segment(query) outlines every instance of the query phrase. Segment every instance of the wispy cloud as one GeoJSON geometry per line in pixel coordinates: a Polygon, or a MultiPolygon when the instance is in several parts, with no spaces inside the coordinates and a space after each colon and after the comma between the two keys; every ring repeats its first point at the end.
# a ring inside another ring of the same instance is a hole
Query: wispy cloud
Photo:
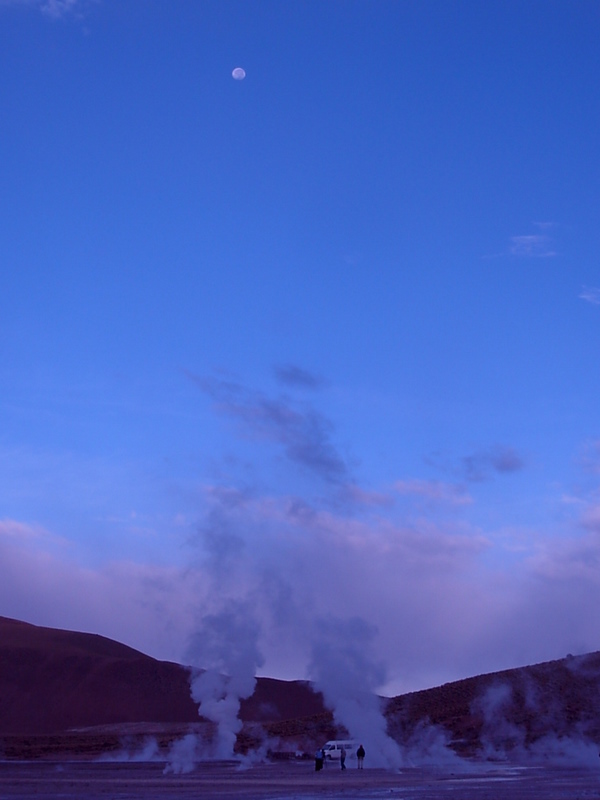
{"type": "Polygon", "coordinates": [[[46,14],[52,17],[57,18],[62,16],[75,10],[76,7],[82,4],[77,0],[47,0],[41,5],[41,10],[46,14]]]}
{"type": "Polygon", "coordinates": [[[216,410],[221,414],[239,421],[246,433],[259,439],[275,442],[280,445],[289,461],[301,466],[329,483],[344,483],[350,481],[350,471],[346,462],[332,442],[333,425],[327,418],[311,407],[297,408],[290,399],[282,397],[270,397],[261,392],[250,389],[235,381],[199,377],[189,374],[190,378],[214,401],[216,410]]]}
{"type": "Polygon", "coordinates": [[[39,527],[26,524],[22,522],[10,519],[4,519],[0,521],[0,537],[8,537],[21,540],[28,540],[37,539],[45,533],[39,527]]]}
{"type": "Polygon", "coordinates": [[[57,19],[73,13],[79,13],[83,11],[83,7],[89,5],[90,0],[0,0],[0,8],[4,7],[17,6],[33,8],[52,18],[57,19]]]}
{"type": "Polygon", "coordinates": [[[309,389],[314,390],[322,388],[324,384],[323,379],[304,369],[292,364],[281,364],[274,367],[275,378],[282,384],[294,388],[309,389]]]}
{"type": "Polygon", "coordinates": [[[585,509],[581,519],[581,524],[583,528],[595,532],[596,534],[600,534],[600,502],[598,499],[596,504],[590,505],[585,509]]]}
{"type": "Polygon", "coordinates": [[[67,540],[52,533],[43,527],[37,524],[31,524],[8,518],[0,519],[0,539],[11,540],[23,547],[30,547],[34,548],[39,546],[51,548],[58,547],[59,549],[67,546],[67,540]]]}
{"type": "Polygon", "coordinates": [[[514,257],[523,258],[545,258],[557,256],[553,239],[549,233],[554,226],[553,222],[534,222],[533,224],[538,232],[533,234],[517,235],[511,237],[509,247],[509,254],[514,257]]]}
{"type": "Polygon", "coordinates": [[[544,234],[534,234],[530,235],[521,235],[511,237],[509,251],[512,256],[524,258],[544,258],[557,256],[557,254],[553,246],[552,239],[544,234]]]}
{"type": "Polygon", "coordinates": [[[394,500],[390,493],[370,490],[363,488],[356,484],[350,484],[343,487],[340,493],[341,502],[349,507],[355,506],[365,508],[383,508],[393,506],[394,500]]]}
{"type": "Polygon", "coordinates": [[[590,287],[584,286],[578,297],[592,304],[596,305],[600,305],[600,288],[596,287],[590,287]]]}
{"type": "Polygon", "coordinates": [[[586,442],[585,442],[581,449],[578,459],[579,465],[586,473],[600,475],[600,440],[591,440],[586,442]]]}
{"type": "Polygon", "coordinates": [[[509,474],[517,472],[525,467],[525,461],[522,455],[512,446],[498,444],[487,447],[480,448],[457,460],[446,458],[441,453],[433,453],[425,459],[426,463],[456,477],[460,480],[472,483],[482,482],[490,479],[496,474],[509,474]]]}
{"type": "Polygon", "coordinates": [[[469,505],[473,502],[472,498],[463,486],[459,484],[447,483],[442,481],[428,480],[413,479],[397,481],[393,486],[396,492],[402,495],[415,496],[420,497],[433,502],[459,506],[469,505]]]}
{"type": "Polygon", "coordinates": [[[508,474],[519,471],[523,468],[525,463],[522,457],[513,447],[502,445],[496,445],[489,448],[480,450],[462,458],[462,467],[465,479],[471,482],[479,482],[489,479],[493,473],[508,474]]]}

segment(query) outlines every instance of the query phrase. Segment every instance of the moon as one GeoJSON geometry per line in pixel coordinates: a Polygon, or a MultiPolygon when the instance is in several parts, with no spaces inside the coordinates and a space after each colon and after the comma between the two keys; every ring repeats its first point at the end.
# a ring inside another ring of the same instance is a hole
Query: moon
{"type": "Polygon", "coordinates": [[[239,80],[239,81],[243,80],[246,76],[246,73],[244,69],[240,67],[235,67],[232,72],[232,76],[235,80],[239,80]]]}

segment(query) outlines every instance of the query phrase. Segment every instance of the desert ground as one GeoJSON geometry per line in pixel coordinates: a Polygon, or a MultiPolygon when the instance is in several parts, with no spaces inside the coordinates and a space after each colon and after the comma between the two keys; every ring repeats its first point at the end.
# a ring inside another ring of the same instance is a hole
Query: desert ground
{"type": "Polygon", "coordinates": [[[600,770],[576,768],[536,767],[484,763],[471,765],[461,773],[434,769],[409,768],[394,772],[377,769],[366,769],[361,772],[354,768],[342,773],[337,766],[330,766],[317,774],[309,761],[255,765],[244,770],[234,763],[204,763],[187,775],[165,775],[162,763],[105,763],[78,762],[0,762],[0,799],[30,800],[42,798],[74,800],[176,800],[226,798],[242,798],[246,800],[314,800],[318,798],[354,798],[365,800],[392,798],[399,800],[548,800],[570,800],[600,797],[600,770]]]}

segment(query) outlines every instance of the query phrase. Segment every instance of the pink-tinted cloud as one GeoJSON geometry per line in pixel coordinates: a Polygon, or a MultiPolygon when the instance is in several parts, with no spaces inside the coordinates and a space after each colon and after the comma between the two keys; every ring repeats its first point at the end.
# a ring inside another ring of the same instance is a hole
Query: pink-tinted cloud
{"type": "Polygon", "coordinates": [[[44,535],[46,531],[36,526],[31,526],[24,523],[9,519],[0,520],[0,537],[9,537],[21,540],[28,540],[37,539],[44,535]]]}
{"type": "Polygon", "coordinates": [[[198,594],[194,584],[194,576],[178,569],[131,562],[115,563],[96,568],[84,565],[71,558],[68,547],[54,548],[55,536],[39,536],[37,531],[23,534],[30,527],[13,522],[0,529],[0,614],[38,624],[97,633],[111,637],[157,657],[180,660],[189,630],[191,610],[198,594]],[[12,535],[20,530],[20,536],[12,535]]]}
{"type": "Polygon", "coordinates": [[[387,686],[394,691],[420,688],[473,674],[598,649],[596,626],[589,609],[600,600],[600,513],[595,487],[569,505],[563,529],[549,536],[538,530],[481,530],[468,522],[469,496],[460,484],[411,479],[397,482],[392,491],[371,492],[350,483],[352,496],[315,499],[217,484],[203,489],[195,534],[187,544],[187,567],[150,565],[143,557],[91,567],[77,560],[75,551],[55,533],[18,520],[0,521],[0,613],[36,623],[93,631],[116,638],[155,656],[186,661],[190,638],[203,619],[218,617],[228,608],[243,608],[257,634],[256,649],[265,660],[264,674],[293,678],[306,677],[315,635],[324,620],[362,620],[376,632],[371,643],[375,659],[385,666],[387,686]],[[419,518],[409,517],[400,502],[388,504],[393,495],[427,503],[419,518]],[[453,510],[447,520],[428,513],[429,505],[453,510]]]}
{"type": "MultiPolygon", "coordinates": [[[[99,632],[160,657],[185,661],[189,638],[203,615],[220,613],[224,603],[250,607],[260,630],[260,650],[266,659],[264,673],[305,678],[315,626],[322,619],[361,619],[378,630],[372,645],[376,656],[386,666],[389,685],[395,690],[417,688],[472,674],[593,649],[596,643],[596,627],[589,612],[590,604],[600,600],[600,586],[596,565],[600,549],[596,535],[566,543],[540,545],[542,538],[533,536],[517,562],[504,569],[489,559],[500,545],[493,538],[464,524],[403,526],[380,518],[357,520],[335,512],[316,509],[300,514],[294,499],[211,491],[207,495],[207,516],[194,546],[191,566],[183,570],[126,561],[91,569],[69,559],[66,550],[54,552],[45,540],[11,535],[0,536],[0,606],[3,614],[42,624],[99,632]],[[212,590],[218,577],[219,595],[212,590]]],[[[20,524],[12,521],[4,530],[19,531],[20,524]]]]}
{"type": "Polygon", "coordinates": [[[582,526],[596,533],[600,533],[600,503],[587,509],[582,518],[582,526]]]}
{"type": "Polygon", "coordinates": [[[488,446],[483,446],[458,459],[447,458],[439,453],[433,453],[426,458],[427,464],[455,477],[461,481],[471,483],[478,483],[489,480],[496,476],[507,475],[521,471],[526,465],[525,458],[515,447],[505,444],[496,444],[488,446]]]}
{"type": "Polygon", "coordinates": [[[365,489],[354,483],[343,486],[338,496],[343,504],[353,505],[364,508],[388,508],[394,504],[394,498],[391,493],[369,490],[365,489]]]}
{"type": "Polygon", "coordinates": [[[595,475],[600,474],[600,441],[596,440],[587,441],[582,448],[579,458],[579,466],[586,472],[595,475]]]}
{"type": "Polygon", "coordinates": [[[524,467],[524,460],[514,447],[503,445],[496,445],[485,449],[478,450],[462,459],[462,463],[465,479],[472,482],[478,482],[486,480],[494,473],[505,474],[517,472],[524,467]]]}
{"type": "Polygon", "coordinates": [[[472,504],[473,500],[463,485],[431,480],[410,479],[410,480],[395,481],[394,488],[397,493],[402,495],[420,497],[438,503],[460,506],[472,504]]]}

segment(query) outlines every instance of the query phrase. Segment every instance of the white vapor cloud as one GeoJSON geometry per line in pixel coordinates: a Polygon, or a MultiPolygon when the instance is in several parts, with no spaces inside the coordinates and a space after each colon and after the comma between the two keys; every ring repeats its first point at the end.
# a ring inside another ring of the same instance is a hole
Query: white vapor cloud
{"type": "Polygon", "coordinates": [[[37,9],[46,15],[52,18],[57,19],[72,13],[80,13],[83,9],[84,5],[89,5],[90,0],[0,0],[0,7],[28,7],[37,9]]]}
{"type": "Polygon", "coordinates": [[[48,0],[41,6],[41,10],[46,14],[52,17],[58,18],[69,12],[73,11],[78,4],[78,0],[48,0]]]}
{"type": "Polygon", "coordinates": [[[600,305],[600,288],[596,287],[591,287],[583,286],[581,292],[578,297],[594,305],[600,305]]]}
{"type": "Polygon", "coordinates": [[[527,258],[542,258],[553,257],[557,255],[550,237],[544,234],[532,234],[530,235],[520,235],[511,237],[509,251],[512,256],[527,258]]]}

